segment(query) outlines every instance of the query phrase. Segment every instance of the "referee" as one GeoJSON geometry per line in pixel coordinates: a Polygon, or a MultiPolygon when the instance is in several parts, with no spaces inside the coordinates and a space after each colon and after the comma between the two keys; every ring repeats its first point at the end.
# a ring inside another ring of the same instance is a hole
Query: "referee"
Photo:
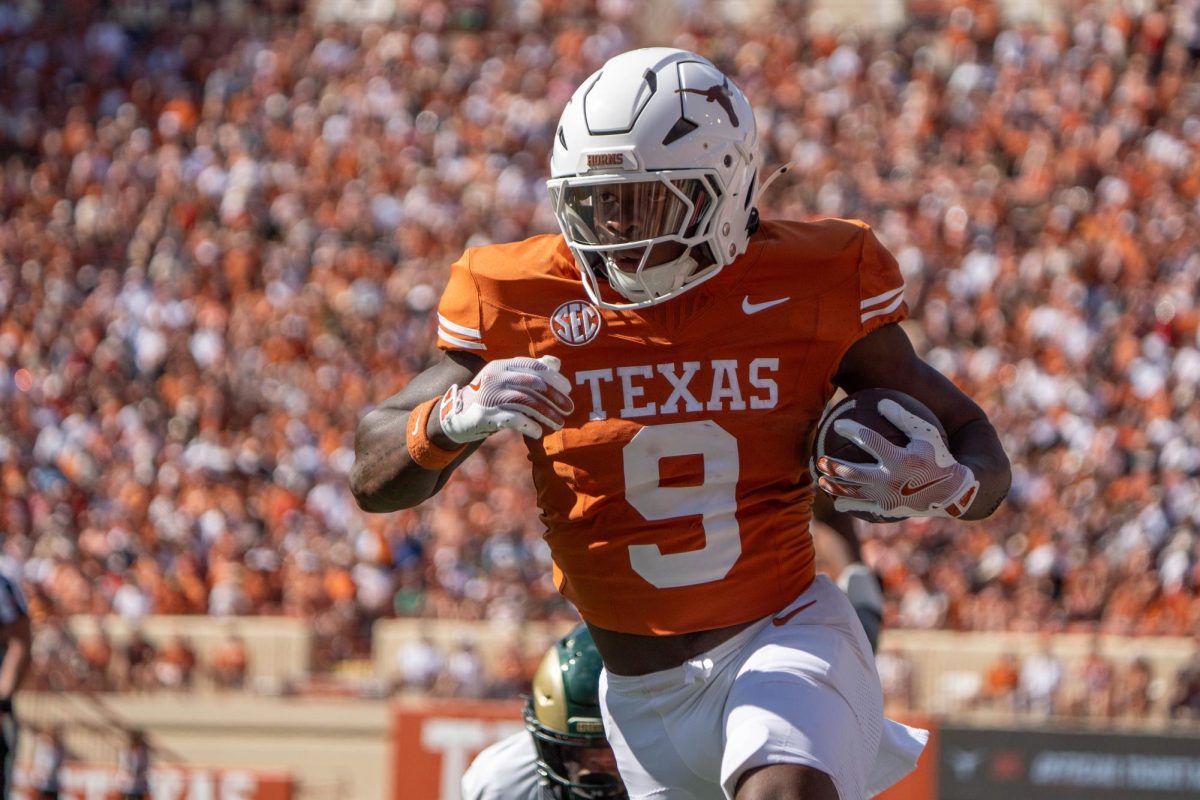
{"type": "Polygon", "coordinates": [[[18,583],[7,576],[0,574],[0,659],[0,764],[2,784],[2,798],[8,800],[12,777],[12,767],[17,747],[17,722],[15,717],[13,699],[30,662],[31,652],[31,631],[28,608],[18,583]]]}

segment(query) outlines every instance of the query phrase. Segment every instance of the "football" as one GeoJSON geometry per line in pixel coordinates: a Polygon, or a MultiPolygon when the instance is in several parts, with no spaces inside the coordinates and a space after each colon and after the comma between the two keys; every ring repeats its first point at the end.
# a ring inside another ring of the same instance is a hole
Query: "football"
{"type": "MultiPolygon", "coordinates": [[[[813,462],[823,455],[849,462],[862,463],[875,461],[871,455],[834,430],[834,423],[840,419],[850,419],[876,431],[893,444],[905,446],[910,438],[879,412],[878,403],[885,399],[892,399],[910,412],[932,423],[937,429],[943,440],[947,440],[946,432],[940,421],[928,407],[912,396],[896,390],[875,388],[862,390],[846,397],[826,410],[819,422],[813,441],[812,456],[813,462]]],[[[873,514],[849,512],[858,517],[873,522],[887,522],[893,520],[873,514]]]]}

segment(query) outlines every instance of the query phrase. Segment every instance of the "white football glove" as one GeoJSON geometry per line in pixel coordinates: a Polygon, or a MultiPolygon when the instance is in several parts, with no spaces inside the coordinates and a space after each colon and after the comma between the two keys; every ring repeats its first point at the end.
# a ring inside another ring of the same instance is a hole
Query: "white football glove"
{"type": "Polygon", "coordinates": [[[815,463],[820,488],[835,498],[834,506],[838,511],[866,513],[889,518],[925,517],[962,517],[976,496],[979,485],[972,471],[954,458],[935,426],[905,409],[893,400],[885,399],[878,403],[879,413],[906,433],[911,441],[904,447],[894,445],[879,433],[853,420],[843,419],[835,421],[834,430],[854,443],[876,459],[875,463],[855,463],[823,456],[815,463]]]}
{"type": "Polygon", "coordinates": [[[481,440],[503,428],[515,430],[530,438],[540,438],[548,432],[560,430],[567,416],[575,409],[569,395],[571,384],[559,371],[560,360],[553,356],[543,356],[537,359],[522,357],[496,360],[485,365],[466,387],[451,386],[440,401],[439,418],[442,430],[448,438],[457,443],[466,443],[481,440]]]}

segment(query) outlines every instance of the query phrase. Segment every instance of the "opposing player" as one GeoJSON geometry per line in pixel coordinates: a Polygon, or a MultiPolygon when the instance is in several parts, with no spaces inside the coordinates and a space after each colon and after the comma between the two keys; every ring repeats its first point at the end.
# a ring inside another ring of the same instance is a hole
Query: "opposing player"
{"type": "Polygon", "coordinates": [[[603,733],[598,691],[602,662],[586,626],[581,624],[549,649],[536,672],[524,716],[527,731],[518,732],[486,748],[474,760],[462,779],[462,800],[624,800],[627,796],[617,771],[615,756],[603,733]]]}
{"type": "Polygon", "coordinates": [[[706,59],[686,51],[655,47],[615,56],[575,91],[555,131],[549,196],[563,233],[469,250],[453,267],[439,306],[439,343],[447,356],[366,415],[359,425],[351,488],[363,509],[379,512],[414,506],[436,492],[485,437],[505,428],[524,434],[559,589],[581,611],[605,664],[600,686],[604,725],[630,797],[853,800],[876,793],[912,769],[925,735],[884,719],[880,686],[866,638],[847,599],[825,576],[815,576],[809,527],[813,488],[804,444],[834,388],[888,387],[915,395],[943,421],[949,441],[890,403],[879,410],[912,437],[903,448],[846,419],[837,429],[878,456],[873,466],[818,460],[819,482],[841,509],[891,516],[986,517],[1001,503],[1009,484],[1009,463],[983,410],[917,356],[897,324],[907,313],[899,267],[865,224],[856,221],[760,222],[754,203],[763,179],[753,111],[741,91],[706,59]]]}
{"type": "Polygon", "coordinates": [[[815,569],[827,573],[847,596],[863,628],[873,653],[877,651],[883,620],[883,596],[879,578],[862,562],[862,554],[854,519],[848,514],[834,510],[834,501],[825,492],[818,492],[814,494],[813,515],[809,528],[813,540],[815,569]]]}

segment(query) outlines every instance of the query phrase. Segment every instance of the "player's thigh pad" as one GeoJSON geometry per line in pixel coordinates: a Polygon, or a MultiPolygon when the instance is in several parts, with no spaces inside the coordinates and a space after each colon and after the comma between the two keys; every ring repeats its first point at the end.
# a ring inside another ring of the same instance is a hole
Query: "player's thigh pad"
{"type": "Polygon", "coordinates": [[[620,676],[602,672],[600,690],[605,729],[631,800],[725,800],[720,781],[724,737],[723,726],[726,702],[739,667],[748,652],[747,645],[769,621],[764,620],[745,629],[726,642],[675,668],[640,676],[620,676]]]}
{"type": "Polygon", "coordinates": [[[876,760],[884,721],[882,693],[870,648],[850,602],[823,574],[800,596],[765,625],[759,627],[730,689],[725,718],[725,745],[721,766],[721,782],[728,797],[733,797],[738,779],[750,769],[775,764],[809,765],[832,777],[841,800],[859,800],[867,796],[868,774],[876,760]]]}

